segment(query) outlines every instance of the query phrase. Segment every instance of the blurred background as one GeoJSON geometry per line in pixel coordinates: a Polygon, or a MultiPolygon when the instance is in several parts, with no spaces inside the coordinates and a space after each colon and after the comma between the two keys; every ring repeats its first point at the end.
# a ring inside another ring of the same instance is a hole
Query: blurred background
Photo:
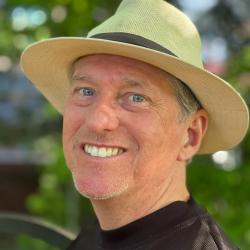
{"type": "MultiPolygon", "coordinates": [[[[62,117],[52,108],[20,71],[19,62],[20,55],[24,48],[31,43],[52,37],[63,36],[85,36],[90,29],[110,16],[115,11],[121,0],[52,0],[48,1],[38,0],[0,0],[0,198],[0,211],[11,211],[25,213],[39,216],[73,231],[78,232],[81,226],[90,225],[88,231],[96,222],[91,207],[88,201],[75,192],[71,178],[64,161],[61,140],[62,117]]],[[[209,156],[199,156],[195,158],[188,168],[188,185],[194,197],[209,210],[232,240],[242,249],[250,249],[250,139],[249,133],[239,147],[229,151],[221,151],[209,156]]],[[[202,50],[202,55],[205,67],[230,82],[241,94],[250,105],[250,0],[174,0],[170,2],[182,10],[195,22],[201,35],[203,45],[202,50]]]]}

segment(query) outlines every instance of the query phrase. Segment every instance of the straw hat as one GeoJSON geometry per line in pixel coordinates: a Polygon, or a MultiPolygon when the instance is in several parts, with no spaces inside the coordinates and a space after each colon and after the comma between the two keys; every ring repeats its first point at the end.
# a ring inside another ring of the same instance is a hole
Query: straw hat
{"type": "Polygon", "coordinates": [[[72,63],[81,56],[93,54],[112,54],[136,59],[151,64],[168,72],[186,83],[209,114],[209,126],[200,149],[200,154],[229,149],[238,144],[244,137],[248,128],[249,116],[247,107],[244,101],[236,91],[225,81],[213,74],[203,69],[200,52],[201,45],[199,35],[193,23],[180,11],[165,1],[159,0],[123,0],[115,14],[91,31],[86,38],[80,37],[63,37],[45,40],[31,45],[21,55],[21,66],[26,75],[59,112],[63,113],[67,93],[69,86],[69,73],[72,63]]]}

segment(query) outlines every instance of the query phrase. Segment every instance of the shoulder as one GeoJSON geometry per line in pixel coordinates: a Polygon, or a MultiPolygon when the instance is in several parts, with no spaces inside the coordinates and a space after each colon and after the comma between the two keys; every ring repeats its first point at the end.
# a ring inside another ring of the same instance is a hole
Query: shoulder
{"type": "Polygon", "coordinates": [[[145,249],[163,250],[161,249],[173,250],[234,250],[238,249],[228,238],[219,226],[212,217],[206,210],[201,207],[192,199],[189,203],[190,206],[184,220],[174,226],[171,231],[167,233],[163,231],[163,232],[153,239],[149,240],[150,242],[145,249]]]}
{"type": "Polygon", "coordinates": [[[217,250],[215,249],[222,250],[234,250],[238,249],[229,239],[220,227],[206,210],[198,205],[192,198],[190,204],[191,208],[195,214],[188,225],[188,221],[184,222],[185,227],[185,223],[189,231],[194,233],[192,245],[194,247],[191,249],[207,249],[212,250],[210,249],[217,250]]]}

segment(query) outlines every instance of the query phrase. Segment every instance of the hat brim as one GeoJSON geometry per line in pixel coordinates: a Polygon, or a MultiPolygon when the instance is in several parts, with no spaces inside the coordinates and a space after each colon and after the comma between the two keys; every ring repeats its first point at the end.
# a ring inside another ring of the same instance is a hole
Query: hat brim
{"type": "Polygon", "coordinates": [[[175,76],[184,82],[190,88],[207,111],[209,115],[209,124],[208,129],[198,153],[201,154],[211,153],[216,151],[230,149],[239,143],[245,135],[248,128],[249,116],[247,106],[241,97],[227,82],[215,75],[205,70],[185,62],[173,56],[150,49],[135,45],[120,42],[90,38],[68,37],[66,38],[53,38],[36,43],[28,47],[23,53],[21,57],[21,66],[26,75],[59,112],[63,114],[64,107],[70,83],[69,74],[72,64],[76,59],[82,56],[94,54],[109,54],[127,57],[142,61],[148,63],[164,70],[175,76]]]}

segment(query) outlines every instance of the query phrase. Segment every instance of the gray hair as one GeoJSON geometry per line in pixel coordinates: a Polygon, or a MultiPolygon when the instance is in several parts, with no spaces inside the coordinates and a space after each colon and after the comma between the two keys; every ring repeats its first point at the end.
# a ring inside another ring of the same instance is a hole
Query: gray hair
{"type": "Polygon", "coordinates": [[[193,113],[202,108],[202,106],[201,104],[189,87],[183,82],[177,78],[172,75],[168,74],[170,76],[168,76],[170,80],[171,85],[174,91],[181,110],[180,115],[180,122],[185,120],[191,113],[193,113]]]}

